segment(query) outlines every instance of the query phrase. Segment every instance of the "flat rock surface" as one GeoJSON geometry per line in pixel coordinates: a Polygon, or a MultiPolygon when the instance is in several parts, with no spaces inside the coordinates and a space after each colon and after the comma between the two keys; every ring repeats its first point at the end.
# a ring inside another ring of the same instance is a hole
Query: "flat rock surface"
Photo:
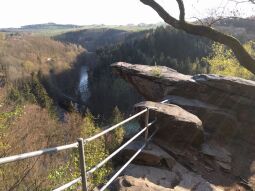
{"type": "Polygon", "coordinates": [[[151,182],[158,185],[162,186],[166,188],[171,188],[173,187],[180,181],[179,178],[176,173],[169,171],[169,170],[152,167],[148,166],[136,165],[131,164],[131,165],[127,167],[127,168],[124,172],[125,175],[128,175],[137,178],[141,178],[146,179],[151,182]]]}
{"type": "Polygon", "coordinates": [[[176,164],[171,171],[152,167],[136,165],[130,165],[124,172],[124,176],[119,177],[114,184],[116,190],[121,191],[137,191],[139,190],[152,191],[156,190],[161,191],[218,191],[223,191],[223,189],[212,184],[208,182],[200,176],[196,174],[190,172],[181,165],[177,163],[176,164]]]}
{"type": "Polygon", "coordinates": [[[203,154],[213,157],[218,161],[227,163],[231,163],[231,153],[229,152],[224,148],[219,146],[220,145],[215,144],[205,143],[206,144],[202,144],[202,146],[201,150],[203,154]]]}
{"type": "Polygon", "coordinates": [[[124,175],[126,176],[119,177],[115,182],[115,189],[119,191],[172,191],[173,189],[163,187],[159,185],[153,183],[146,179],[142,178],[137,178],[130,176],[124,175]]]}
{"type": "MultiPolygon", "coordinates": [[[[165,161],[170,165],[174,163],[175,161],[176,160],[158,146],[152,143],[149,143],[143,151],[136,157],[135,162],[138,163],[146,165],[157,166],[161,166],[163,161],[165,161]]],[[[144,142],[143,140],[139,140],[133,142],[123,149],[122,153],[123,157],[128,159],[129,158],[139,149],[140,149],[144,142]]]]}

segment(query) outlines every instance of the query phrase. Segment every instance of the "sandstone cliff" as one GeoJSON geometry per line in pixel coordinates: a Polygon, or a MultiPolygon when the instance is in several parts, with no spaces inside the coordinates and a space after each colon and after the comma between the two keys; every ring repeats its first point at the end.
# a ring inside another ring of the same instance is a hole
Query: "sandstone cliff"
{"type": "MultiPolygon", "coordinates": [[[[127,183],[130,189],[125,190],[138,190],[141,185],[145,191],[144,185],[153,184],[149,190],[217,190],[221,189],[238,190],[255,189],[255,183],[255,103],[255,82],[233,77],[226,77],[209,74],[203,74],[191,76],[182,74],[172,69],[161,66],[154,66],[136,65],[120,62],[112,65],[113,71],[133,86],[148,101],[137,104],[135,108],[139,110],[145,107],[150,108],[150,118],[158,118],[157,126],[159,127],[159,131],[155,136],[154,142],[169,155],[172,160],[165,163],[159,158],[156,160],[154,155],[142,153],[136,162],[137,164],[156,166],[162,170],[166,170],[174,174],[163,177],[170,182],[167,186],[154,179],[161,175],[150,175],[154,178],[148,178],[149,175],[144,172],[145,180],[150,182],[141,182],[141,176],[136,175],[136,171],[143,173],[140,169],[153,168],[151,167],[131,167],[136,170],[127,170],[126,176],[118,179],[119,190],[124,189],[123,181],[127,183]],[[185,173],[174,170],[177,163],[181,168],[185,168],[185,173]],[[155,103],[163,100],[167,100],[163,103],[155,103]],[[158,161],[156,165],[152,161],[158,161]]],[[[126,148],[124,156],[135,150],[134,148],[126,148]]],[[[149,169],[148,171],[153,172],[158,170],[149,169]]]]}

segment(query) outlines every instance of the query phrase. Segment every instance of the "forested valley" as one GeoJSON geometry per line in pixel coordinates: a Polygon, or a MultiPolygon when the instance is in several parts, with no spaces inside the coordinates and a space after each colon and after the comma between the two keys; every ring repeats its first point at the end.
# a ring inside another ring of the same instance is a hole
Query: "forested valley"
{"type": "MultiPolygon", "coordinates": [[[[232,52],[224,46],[207,39],[185,33],[164,25],[158,26],[135,27],[131,30],[126,30],[126,27],[104,28],[99,27],[83,29],[78,26],[70,26],[58,28],[52,23],[50,29],[42,25],[36,26],[36,33],[33,29],[33,25],[25,27],[25,31],[21,29],[1,30],[0,35],[0,157],[36,150],[43,148],[71,143],[79,137],[88,137],[111,125],[118,123],[133,112],[133,105],[143,99],[132,87],[113,73],[110,65],[118,61],[155,66],[166,66],[185,74],[215,73],[221,75],[242,77],[248,79],[254,79],[254,75],[239,65],[232,52]],[[80,80],[82,75],[81,70],[85,66],[86,84],[88,95],[86,100],[82,100],[82,93],[79,89],[80,80]]],[[[4,190],[50,190],[78,176],[78,152],[69,152],[32,159],[0,167],[0,187],[4,190]]],[[[119,130],[112,132],[111,136],[100,139],[86,148],[85,152],[89,157],[87,161],[88,168],[90,168],[120,145],[128,132],[124,130],[119,130]]],[[[251,24],[240,25],[242,21],[238,20],[238,27],[249,27],[249,38],[245,38],[245,33],[239,33],[235,36],[240,39],[250,54],[255,55],[253,36],[255,32],[251,24]]],[[[111,173],[114,165],[118,164],[118,159],[98,171],[90,182],[91,187],[99,185],[105,182],[105,177],[111,173]]],[[[233,32],[235,27],[235,21],[231,20],[220,25],[222,29],[233,32]]],[[[155,76],[160,76],[160,71],[155,71],[155,76]]]]}

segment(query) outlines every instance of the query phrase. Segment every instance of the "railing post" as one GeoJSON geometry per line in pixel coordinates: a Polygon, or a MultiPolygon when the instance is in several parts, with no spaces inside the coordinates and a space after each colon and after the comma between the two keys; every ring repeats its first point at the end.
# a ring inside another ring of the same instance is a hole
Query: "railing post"
{"type": "Polygon", "coordinates": [[[80,138],[76,141],[78,141],[79,159],[80,165],[80,169],[82,180],[82,191],[87,191],[87,183],[86,168],[85,160],[84,145],[84,139],[82,138],[80,138]]]}
{"type": "Polygon", "coordinates": [[[145,120],[144,118],[145,122],[144,120],[146,129],[145,134],[145,142],[147,142],[148,136],[148,130],[149,116],[149,108],[147,108],[147,110],[145,114],[145,120]]]}

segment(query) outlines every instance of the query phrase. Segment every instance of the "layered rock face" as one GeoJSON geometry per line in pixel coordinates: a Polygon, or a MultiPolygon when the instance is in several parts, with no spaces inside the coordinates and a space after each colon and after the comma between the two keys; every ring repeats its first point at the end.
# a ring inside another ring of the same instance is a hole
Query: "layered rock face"
{"type": "MultiPolygon", "coordinates": [[[[136,164],[149,165],[153,167],[137,166],[132,166],[132,170],[126,171],[126,176],[120,177],[117,184],[121,190],[220,190],[221,188],[229,190],[238,190],[255,189],[255,99],[255,82],[233,77],[226,77],[208,74],[203,74],[191,76],[182,74],[170,68],[159,66],[134,65],[126,63],[120,62],[112,65],[114,72],[131,84],[148,101],[136,104],[134,109],[139,110],[146,108],[150,108],[150,119],[158,119],[156,124],[152,129],[158,126],[159,130],[153,140],[159,147],[153,146],[151,150],[158,150],[162,149],[168,153],[155,157],[154,155],[159,152],[145,151],[139,156],[136,164]],[[164,164],[169,172],[162,171],[161,174],[170,173],[168,176],[153,175],[154,179],[158,176],[159,180],[155,180],[145,173],[144,175],[135,172],[142,172],[148,168],[148,171],[158,171],[150,168],[156,167],[165,170],[164,164]],[[166,185],[160,182],[160,178],[169,180],[172,184],[166,185]],[[187,170],[175,172],[176,164],[187,170]],[[169,153],[172,157],[165,157],[169,153]],[[169,158],[163,160],[162,157],[169,158]],[[145,185],[150,185],[148,189],[145,185]],[[164,103],[158,103],[164,100],[164,103]],[[145,179],[141,178],[142,175],[145,179]]],[[[130,156],[136,150],[134,145],[125,149],[124,156],[130,156]]],[[[140,126],[144,126],[142,118],[140,126]]]]}
{"type": "Polygon", "coordinates": [[[237,129],[240,128],[239,122],[240,123],[244,124],[250,128],[254,128],[255,120],[255,82],[253,81],[232,77],[225,77],[208,74],[202,74],[193,76],[181,74],[174,70],[163,66],[157,66],[153,67],[144,65],[136,65],[120,62],[112,65],[113,70],[120,76],[135,87],[139,93],[147,99],[145,100],[158,101],[168,99],[170,103],[178,105],[196,115],[202,120],[205,129],[210,132],[215,132],[222,136],[234,136],[247,131],[246,129],[237,129]]]}

